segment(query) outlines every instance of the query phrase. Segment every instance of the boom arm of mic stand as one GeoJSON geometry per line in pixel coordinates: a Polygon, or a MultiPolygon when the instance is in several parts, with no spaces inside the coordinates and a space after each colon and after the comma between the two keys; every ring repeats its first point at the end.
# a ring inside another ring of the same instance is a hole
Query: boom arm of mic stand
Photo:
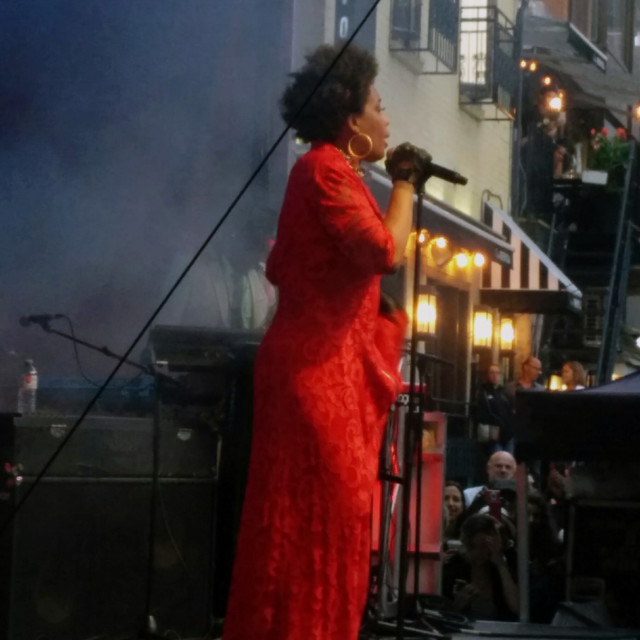
{"type": "Polygon", "coordinates": [[[149,366],[142,365],[138,363],[122,357],[115,353],[105,346],[101,347],[78,338],[75,336],[55,329],[51,329],[48,325],[42,328],[48,332],[58,335],[64,338],[98,352],[106,356],[125,363],[153,376],[158,374],[149,366]]]}
{"type": "Polygon", "coordinates": [[[184,389],[183,383],[173,378],[151,365],[143,365],[125,358],[115,353],[105,346],[101,347],[78,338],[76,336],[51,328],[48,322],[42,325],[44,331],[58,335],[64,338],[98,352],[108,357],[112,358],[136,368],[142,372],[152,376],[157,380],[161,379],[177,387],[184,389]]]}

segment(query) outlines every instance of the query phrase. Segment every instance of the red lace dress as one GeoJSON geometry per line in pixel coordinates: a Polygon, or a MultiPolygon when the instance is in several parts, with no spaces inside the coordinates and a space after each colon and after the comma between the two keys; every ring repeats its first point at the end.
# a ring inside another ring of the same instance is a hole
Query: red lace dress
{"type": "Polygon", "coordinates": [[[381,274],[391,270],[395,243],[369,190],[335,147],[321,142],[297,162],[291,172],[278,227],[277,239],[267,264],[267,277],[280,289],[277,312],[259,350],[255,366],[254,426],[250,469],[223,638],[229,640],[356,640],[368,592],[371,498],[377,472],[378,454],[386,413],[396,393],[397,357],[384,358],[375,343],[381,274]]]}

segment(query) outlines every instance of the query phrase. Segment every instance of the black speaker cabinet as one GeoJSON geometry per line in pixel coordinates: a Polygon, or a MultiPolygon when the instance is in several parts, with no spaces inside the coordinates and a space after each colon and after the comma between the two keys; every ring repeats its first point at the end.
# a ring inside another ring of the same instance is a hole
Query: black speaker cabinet
{"type": "Polygon", "coordinates": [[[568,576],[570,580],[601,579],[604,589],[603,600],[610,618],[616,626],[636,629],[640,629],[640,609],[638,605],[640,590],[640,501],[591,500],[581,499],[573,502],[570,507],[570,519],[567,554],[568,558],[568,576]]]}
{"type": "Polygon", "coordinates": [[[60,441],[60,433],[74,418],[35,417],[16,420],[10,436],[4,431],[0,462],[21,462],[25,480],[0,502],[0,637],[4,640],[81,640],[95,636],[140,635],[149,614],[153,616],[161,633],[174,632],[177,637],[205,635],[211,622],[213,532],[215,516],[217,434],[176,418],[159,422],[161,460],[154,522],[152,563],[149,558],[152,488],[152,419],[90,417],[78,430],[52,468],[52,475],[45,476],[12,518],[14,508],[29,491],[41,466],[60,441]],[[152,596],[147,603],[148,587],[152,596]]]}

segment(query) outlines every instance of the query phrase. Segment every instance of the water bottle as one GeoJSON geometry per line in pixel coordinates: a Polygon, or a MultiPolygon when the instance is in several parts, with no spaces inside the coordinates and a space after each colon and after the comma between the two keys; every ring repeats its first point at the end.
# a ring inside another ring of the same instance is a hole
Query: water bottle
{"type": "Polygon", "coordinates": [[[36,410],[36,398],[38,382],[37,372],[32,359],[27,359],[24,363],[25,369],[20,378],[18,392],[17,412],[23,415],[34,414],[36,410]]]}

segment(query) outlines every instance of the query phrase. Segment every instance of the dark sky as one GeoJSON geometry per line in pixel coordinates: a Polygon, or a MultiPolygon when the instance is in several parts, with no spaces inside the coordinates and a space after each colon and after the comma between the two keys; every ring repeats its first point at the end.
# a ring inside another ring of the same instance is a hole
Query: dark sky
{"type": "MultiPolygon", "coordinates": [[[[0,5],[0,273],[0,376],[8,377],[14,361],[32,357],[42,377],[77,376],[70,343],[35,326],[19,327],[18,318],[29,313],[63,313],[72,318],[77,336],[120,353],[125,350],[283,128],[277,112],[277,101],[289,71],[290,23],[282,3],[245,0],[230,2],[219,0],[4,0],[0,5]]],[[[263,236],[269,233],[281,186],[275,165],[266,166],[158,322],[223,326],[231,323],[224,298],[233,294],[210,281],[212,273],[241,271],[261,258],[263,236]]],[[[85,350],[80,353],[89,370],[98,375],[109,371],[115,363],[85,350]]],[[[54,327],[68,331],[65,321],[54,327]]]]}

